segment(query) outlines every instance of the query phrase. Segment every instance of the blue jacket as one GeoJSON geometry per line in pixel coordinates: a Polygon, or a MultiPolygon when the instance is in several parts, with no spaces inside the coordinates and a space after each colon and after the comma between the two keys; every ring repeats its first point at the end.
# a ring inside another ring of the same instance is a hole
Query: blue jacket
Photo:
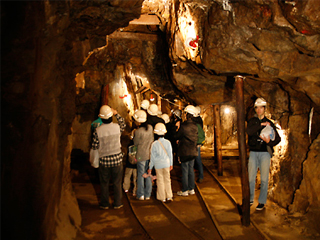
{"type": "Polygon", "coordinates": [[[173,164],[172,147],[170,141],[162,137],[152,143],[151,148],[151,153],[149,169],[152,169],[154,166],[156,170],[157,169],[167,168],[174,165],[173,164]],[[161,144],[159,142],[160,140],[163,146],[162,148],[161,144]],[[166,151],[166,153],[163,148],[164,147],[166,151]]]}

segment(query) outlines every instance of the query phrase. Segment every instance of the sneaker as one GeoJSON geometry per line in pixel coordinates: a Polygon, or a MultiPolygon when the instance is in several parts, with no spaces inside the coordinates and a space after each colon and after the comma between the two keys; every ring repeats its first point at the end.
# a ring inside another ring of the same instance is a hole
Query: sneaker
{"type": "Polygon", "coordinates": [[[150,200],[150,197],[146,197],[145,200],[150,200]]]}
{"type": "Polygon", "coordinates": [[[129,190],[124,190],[125,193],[128,193],[129,190]]]}
{"type": "Polygon", "coordinates": [[[188,191],[182,192],[183,191],[178,191],[177,194],[179,196],[188,196],[188,194],[189,196],[188,191]]]}
{"type": "Polygon", "coordinates": [[[195,193],[194,189],[190,190],[188,192],[189,195],[194,195],[195,193]]]}
{"type": "Polygon", "coordinates": [[[199,178],[197,181],[198,183],[202,183],[203,181],[203,179],[199,178]]]}
{"type": "Polygon", "coordinates": [[[138,200],[144,200],[144,196],[142,196],[139,198],[137,197],[138,200]]]}
{"type": "Polygon", "coordinates": [[[166,202],[165,198],[164,200],[160,200],[163,202],[166,202]]]}
{"type": "Polygon", "coordinates": [[[109,209],[109,207],[101,206],[102,205],[98,206],[102,209],[107,210],[105,209],[109,209]]]}
{"type": "Polygon", "coordinates": [[[167,202],[172,202],[173,200],[173,198],[167,198],[167,202]]]}
{"type": "Polygon", "coordinates": [[[252,206],[254,202],[252,201],[250,201],[250,206],[252,206]]]}
{"type": "Polygon", "coordinates": [[[133,196],[136,196],[136,193],[133,193],[133,196]]]}
{"type": "Polygon", "coordinates": [[[264,209],[265,205],[266,204],[259,203],[256,208],[256,210],[260,210],[259,211],[264,209]]]}
{"type": "Polygon", "coordinates": [[[122,204],[118,206],[114,206],[114,209],[119,209],[123,207],[123,204],[122,204]]]}

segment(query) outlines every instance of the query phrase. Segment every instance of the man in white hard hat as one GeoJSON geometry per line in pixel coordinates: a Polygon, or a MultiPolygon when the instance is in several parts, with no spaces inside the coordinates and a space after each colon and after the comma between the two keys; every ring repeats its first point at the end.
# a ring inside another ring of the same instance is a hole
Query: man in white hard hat
{"type": "Polygon", "coordinates": [[[147,111],[150,105],[150,102],[149,101],[145,99],[145,100],[142,101],[140,107],[141,105],[141,109],[147,111]]]}
{"type": "Polygon", "coordinates": [[[202,183],[203,181],[204,176],[203,171],[203,167],[201,157],[201,146],[204,144],[205,140],[205,134],[203,130],[203,121],[200,115],[201,111],[201,110],[200,106],[196,106],[195,108],[197,112],[196,113],[195,118],[194,116],[193,121],[197,124],[198,130],[198,140],[197,145],[198,155],[195,160],[195,169],[197,169],[199,173],[199,175],[197,181],[198,183],[202,183]]]}
{"type": "Polygon", "coordinates": [[[100,112],[99,116],[102,120],[103,124],[97,128],[93,134],[93,138],[92,149],[96,150],[97,148],[99,151],[99,174],[101,189],[101,195],[100,208],[104,209],[108,209],[110,207],[109,198],[109,183],[110,177],[112,177],[114,192],[114,201],[113,208],[116,209],[123,207],[122,200],[122,195],[121,184],[122,180],[123,166],[122,162],[123,154],[121,151],[121,141],[120,143],[121,134],[124,130],[126,126],[124,119],[118,114],[116,110],[111,108],[107,105],[103,105],[100,109],[100,112]],[[119,124],[112,122],[113,118],[112,117],[114,114],[119,124]]]}
{"type": "Polygon", "coordinates": [[[155,104],[151,104],[148,109],[147,112],[148,114],[147,119],[147,123],[151,125],[154,128],[157,123],[163,123],[163,124],[165,123],[163,119],[162,118],[158,116],[159,110],[157,105],[155,104]]]}
{"type": "Polygon", "coordinates": [[[194,106],[188,105],[184,110],[186,114],[186,118],[187,120],[182,123],[175,137],[178,141],[178,150],[177,154],[179,158],[181,163],[182,177],[182,190],[176,193],[180,196],[186,196],[195,194],[194,187],[195,187],[194,168],[194,161],[198,154],[197,149],[198,132],[198,128],[196,124],[192,119],[196,114],[196,110],[194,106]]]}
{"type": "Polygon", "coordinates": [[[273,152],[273,147],[279,143],[281,139],[277,131],[275,126],[272,121],[265,117],[265,111],[267,104],[264,98],[258,98],[255,102],[254,106],[256,114],[253,118],[249,119],[247,126],[248,141],[250,152],[248,167],[249,182],[250,192],[250,205],[252,205],[254,201],[255,186],[257,171],[259,167],[261,182],[260,193],[256,210],[264,210],[267,199],[268,184],[270,163],[273,152]],[[273,129],[274,135],[271,140],[269,135],[265,136],[260,133],[266,128],[271,128],[273,129]]]}

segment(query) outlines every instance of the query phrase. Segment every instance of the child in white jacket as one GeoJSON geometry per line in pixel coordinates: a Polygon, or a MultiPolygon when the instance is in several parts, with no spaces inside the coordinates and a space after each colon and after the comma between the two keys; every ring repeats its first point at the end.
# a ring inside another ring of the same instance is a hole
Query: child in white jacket
{"type": "Polygon", "coordinates": [[[151,152],[150,163],[148,172],[149,176],[153,167],[155,167],[156,172],[157,186],[157,199],[164,202],[166,201],[172,201],[173,195],[171,185],[170,172],[173,168],[173,164],[172,147],[170,141],[166,140],[164,136],[167,131],[165,125],[162,123],[157,123],[154,128],[155,138],[156,140],[152,143],[151,148],[151,152]]]}

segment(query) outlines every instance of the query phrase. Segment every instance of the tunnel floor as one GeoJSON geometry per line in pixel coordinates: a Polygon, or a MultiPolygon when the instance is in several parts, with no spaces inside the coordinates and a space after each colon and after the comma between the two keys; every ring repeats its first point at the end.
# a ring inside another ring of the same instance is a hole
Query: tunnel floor
{"type": "MultiPolygon", "coordinates": [[[[158,202],[155,198],[155,193],[154,189],[151,197],[152,201],[140,201],[135,199],[132,195],[132,187],[127,196],[123,192],[123,201],[124,207],[117,210],[113,209],[103,210],[99,208],[99,204],[100,186],[96,169],[92,168],[87,161],[82,161],[83,166],[79,167],[77,171],[73,170],[72,179],[73,188],[77,198],[82,217],[82,225],[76,237],[77,240],[90,239],[150,239],[137,220],[132,210],[132,205],[140,204],[143,207],[150,207],[158,202]]],[[[284,209],[280,207],[275,203],[268,199],[265,210],[260,211],[256,211],[255,208],[258,203],[259,190],[257,188],[255,196],[255,201],[250,210],[250,219],[262,233],[262,239],[320,239],[320,235],[317,230],[311,228],[307,218],[300,214],[290,214],[284,209]]],[[[238,152],[235,146],[225,146],[223,149],[223,176],[218,176],[217,171],[217,167],[212,156],[212,149],[207,147],[202,147],[201,154],[203,163],[215,176],[230,193],[237,202],[241,204],[242,200],[241,191],[241,180],[239,176],[239,163],[238,152]]],[[[173,192],[174,198],[172,203],[168,203],[168,207],[184,214],[197,215],[189,206],[194,206],[197,200],[195,196],[182,197],[177,195],[177,190],[180,190],[181,184],[181,175],[180,166],[176,164],[171,174],[173,192]],[[184,208],[191,210],[183,211],[184,208]]],[[[256,239],[249,231],[252,226],[246,227],[241,225],[240,215],[235,221],[228,221],[228,225],[221,226],[223,233],[223,239],[256,239]]],[[[234,213],[238,211],[236,206],[223,206],[217,201],[218,210],[222,212],[225,207],[225,214],[219,214],[218,218],[223,215],[228,218],[228,212],[232,211],[234,213]]],[[[202,228],[210,216],[205,216],[200,219],[195,219],[193,225],[194,228],[202,228]]],[[[174,231],[179,231],[177,227],[176,229],[168,235],[174,236],[174,240],[186,239],[184,235],[174,231]]],[[[198,183],[199,189],[207,190],[203,187],[206,183],[206,178],[209,179],[208,171],[204,171],[204,183],[198,183]]],[[[208,234],[202,235],[202,239],[219,239],[203,227],[208,234]]],[[[157,226],[160,220],[156,218],[156,213],[154,219],[150,220],[150,224],[157,226]]],[[[221,191],[221,188],[214,186],[210,187],[209,191],[221,191]]],[[[158,228],[159,233],[159,237],[163,232],[163,228],[158,228]]],[[[195,179],[199,173],[195,170],[195,179]]],[[[112,197],[112,187],[110,187],[111,195],[112,197]]]]}

